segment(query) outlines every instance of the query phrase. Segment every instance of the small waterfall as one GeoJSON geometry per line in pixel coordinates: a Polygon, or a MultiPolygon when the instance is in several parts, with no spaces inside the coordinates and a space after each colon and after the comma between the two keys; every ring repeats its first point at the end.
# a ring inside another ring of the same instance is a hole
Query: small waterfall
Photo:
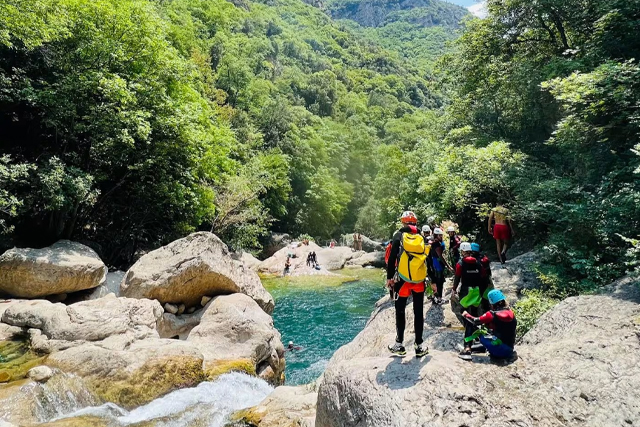
{"type": "Polygon", "coordinates": [[[233,412],[254,406],[261,402],[274,389],[263,380],[240,373],[231,373],[220,376],[215,382],[204,382],[193,388],[177,390],[146,405],[135,409],[129,412],[112,403],[108,403],[100,406],[86,407],[56,418],[60,419],[84,416],[93,416],[108,419],[120,426],[126,426],[154,420],[154,425],[158,427],[188,427],[194,425],[212,427],[222,427],[233,412]]]}
{"type": "Polygon", "coordinates": [[[44,384],[35,383],[25,387],[24,391],[32,394],[35,404],[34,411],[37,419],[42,422],[50,420],[79,410],[84,407],[96,405],[99,401],[86,387],[81,378],[68,374],[57,374],[44,384]]]}

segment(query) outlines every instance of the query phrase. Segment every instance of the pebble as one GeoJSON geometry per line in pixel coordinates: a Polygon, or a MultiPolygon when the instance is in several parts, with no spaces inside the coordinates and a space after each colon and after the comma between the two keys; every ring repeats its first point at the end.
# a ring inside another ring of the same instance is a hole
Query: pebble
{"type": "Polygon", "coordinates": [[[172,314],[176,314],[178,311],[178,306],[175,305],[170,303],[165,303],[164,308],[165,312],[171,313],[172,314]]]}
{"type": "Polygon", "coordinates": [[[186,308],[185,304],[180,304],[178,307],[177,313],[175,314],[179,315],[183,314],[185,312],[186,308]]]}
{"type": "Polygon", "coordinates": [[[38,366],[31,369],[27,372],[27,377],[35,381],[42,383],[46,383],[54,374],[53,370],[46,366],[38,366]]]}
{"type": "Polygon", "coordinates": [[[207,296],[203,296],[201,300],[201,304],[203,307],[212,300],[212,297],[207,296]]]}

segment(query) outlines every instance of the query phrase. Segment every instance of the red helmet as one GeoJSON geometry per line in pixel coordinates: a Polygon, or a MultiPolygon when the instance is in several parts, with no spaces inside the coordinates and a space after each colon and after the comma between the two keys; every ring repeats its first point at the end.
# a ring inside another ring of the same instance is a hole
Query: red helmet
{"type": "Polygon", "coordinates": [[[416,215],[411,211],[404,211],[401,217],[401,222],[404,224],[417,224],[418,221],[416,215]]]}

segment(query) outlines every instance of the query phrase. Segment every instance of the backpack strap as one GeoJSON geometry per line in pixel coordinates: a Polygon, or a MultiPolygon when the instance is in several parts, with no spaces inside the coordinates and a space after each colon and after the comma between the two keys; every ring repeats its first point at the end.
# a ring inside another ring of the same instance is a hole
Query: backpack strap
{"type": "Polygon", "coordinates": [[[412,234],[418,234],[418,231],[417,226],[411,225],[409,225],[410,231],[411,229],[412,234]]]}

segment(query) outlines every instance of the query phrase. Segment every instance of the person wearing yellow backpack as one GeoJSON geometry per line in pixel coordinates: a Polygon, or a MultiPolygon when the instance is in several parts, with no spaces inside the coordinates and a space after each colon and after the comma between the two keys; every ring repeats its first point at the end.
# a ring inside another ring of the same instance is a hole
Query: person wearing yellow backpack
{"type": "Polygon", "coordinates": [[[424,237],[418,232],[416,215],[412,211],[407,211],[402,214],[401,220],[403,227],[395,233],[390,243],[391,247],[387,269],[387,285],[392,292],[392,296],[395,301],[396,319],[396,329],[397,333],[394,345],[389,345],[388,348],[394,355],[403,356],[407,354],[404,345],[404,334],[406,323],[406,308],[409,296],[413,296],[415,340],[414,348],[416,357],[423,357],[428,353],[428,349],[423,343],[425,282],[427,275],[427,267],[426,263],[429,247],[425,244],[424,237]]]}

